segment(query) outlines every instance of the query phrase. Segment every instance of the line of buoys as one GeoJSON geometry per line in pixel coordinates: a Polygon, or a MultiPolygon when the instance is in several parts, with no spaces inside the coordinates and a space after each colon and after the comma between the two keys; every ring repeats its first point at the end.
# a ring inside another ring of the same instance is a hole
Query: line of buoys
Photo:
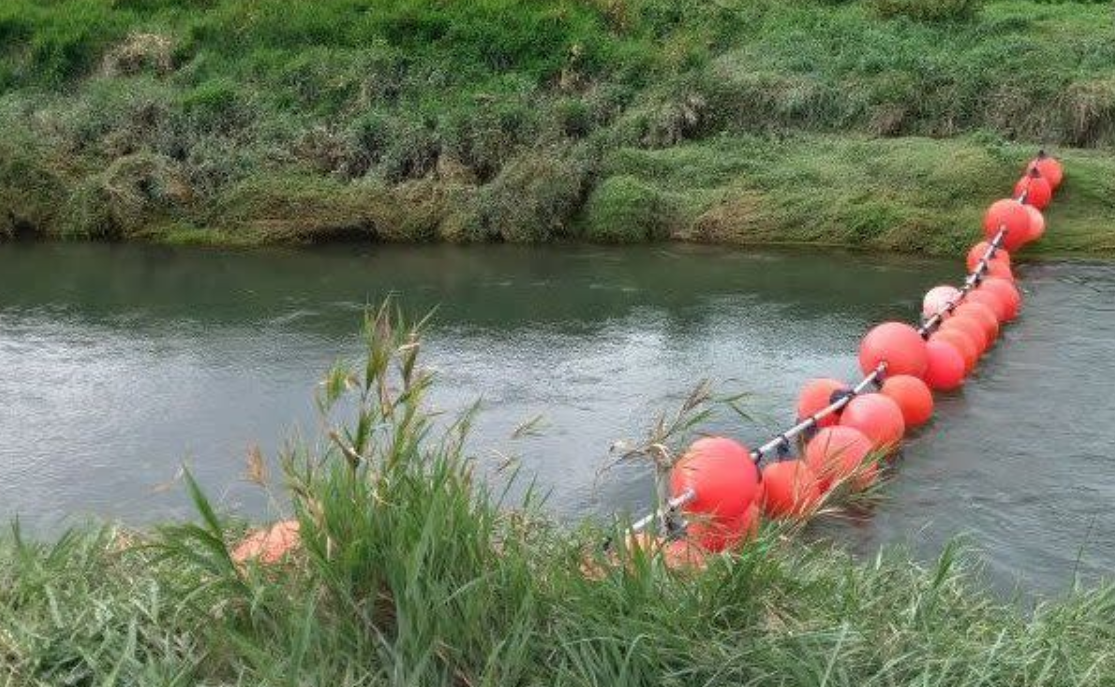
{"type": "MultiPolygon", "coordinates": [[[[1022,299],[1013,278],[1011,254],[1044,234],[1045,221],[1040,209],[1047,205],[1064,178],[1060,162],[1042,152],[1028,163],[1012,197],[994,201],[983,216],[983,240],[972,247],[965,258],[969,274],[961,287],[937,286],[925,293],[920,327],[889,321],[872,328],[862,340],[857,358],[864,378],[854,386],[833,378],[812,379],[803,387],[797,401],[798,423],[753,451],[726,437],[709,437],[694,442],[670,472],[670,500],[659,510],[631,525],[636,534],[657,523],[664,526],[657,545],[664,550],[683,532],[687,546],[714,553],[738,544],[755,532],[762,515],[772,518],[806,517],[838,483],[854,490],[864,490],[877,480],[877,456],[894,455],[908,430],[928,423],[934,411],[933,391],[950,391],[960,387],[999,335],[1001,326],[1017,317],[1022,299]],[[789,458],[793,440],[806,439],[800,458],[789,458]],[[758,470],[759,462],[773,455],[779,458],[758,470]]],[[[668,565],[684,557],[667,556],[668,565]]]]}

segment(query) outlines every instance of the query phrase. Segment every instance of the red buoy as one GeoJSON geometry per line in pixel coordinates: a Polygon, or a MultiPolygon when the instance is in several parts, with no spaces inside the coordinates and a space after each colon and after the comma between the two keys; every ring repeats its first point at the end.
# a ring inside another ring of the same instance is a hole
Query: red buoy
{"type": "MultiPolygon", "coordinates": [[[[703,570],[707,565],[707,551],[688,538],[670,540],[657,540],[656,546],[660,548],[665,565],[672,570],[703,570]]],[[[758,523],[758,516],[754,519],[758,523]]]]}
{"type": "Polygon", "coordinates": [[[907,374],[920,377],[924,371],[926,363],[925,342],[917,331],[909,325],[898,322],[887,322],[872,329],[862,341],[859,353],[859,364],[865,375],[875,370],[882,361],[887,364],[886,375],[907,374]]]}
{"type": "Polygon", "coordinates": [[[1028,239],[1030,234],[1030,217],[1023,204],[1013,199],[1008,198],[995,201],[988,209],[985,215],[983,224],[985,237],[990,241],[997,235],[1001,228],[1005,228],[1007,232],[1004,237],[1002,245],[1005,250],[1012,253],[1022,247],[1028,239]]]}
{"type": "Polygon", "coordinates": [[[894,400],[901,410],[905,426],[909,428],[920,426],[927,422],[932,416],[934,405],[932,393],[926,383],[919,378],[907,375],[887,376],[882,386],[880,393],[894,400]]]}
{"type": "Polygon", "coordinates": [[[995,293],[1006,304],[1007,310],[1005,321],[1011,321],[1016,318],[1021,308],[1021,296],[1013,281],[996,277],[986,277],[977,290],[995,293]]]}
{"type": "MultiPolygon", "coordinates": [[[[835,392],[846,391],[851,388],[842,381],[830,378],[819,378],[808,381],[798,396],[797,411],[799,421],[809,417],[831,404],[835,392]]],[[[818,421],[818,427],[835,425],[839,418],[839,413],[833,413],[818,421]]]]}
{"type": "MultiPolygon", "coordinates": [[[[966,258],[966,264],[969,272],[973,271],[980,260],[984,257],[991,246],[990,242],[986,241],[981,241],[973,246],[969,251],[966,258]]],[[[1004,262],[1009,268],[1011,261],[1009,253],[1003,250],[997,250],[990,260],[1004,262]]]]}
{"type": "Polygon", "coordinates": [[[1031,205],[1025,206],[1030,217],[1030,233],[1027,242],[1039,240],[1043,237],[1045,230],[1045,221],[1042,212],[1037,208],[1031,205]]]}
{"type": "Polygon", "coordinates": [[[767,465],[762,471],[764,490],[764,510],[768,517],[775,518],[795,517],[807,514],[815,507],[820,498],[821,493],[816,474],[804,460],[787,460],[767,465]]]}
{"type": "Polygon", "coordinates": [[[1045,153],[1045,151],[1040,151],[1037,157],[1030,161],[1026,168],[1026,173],[1036,169],[1049,183],[1051,189],[1056,190],[1062,182],[1063,178],[1063,169],[1059,161],[1045,153]]]}
{"type": "Polygon", "coordinates": [[[954,390],[963,384],[966,365],[961,353],[947,342],[930,340],[927,345],[928,357],[928,365],[924,378],[926,383],[933,389],[945,391],[954,390]]]}
{"type": "Polygon", "coordinates": [[[1047,207],[1052,197],[1052,187],[1036,168],[1032,169],[1017,182],[1014,188],[1014,196],[1019,199],[1025,192],[1024,204],[1030,205],[1042,210],[1047,207]]]}
{"type": "Polygon", "coordinates": [[[740,541],[747,541],[753,539],[759,532],[762,521],[762,511],[759,500],[751,505],[740,519],[737,524],[738,529],[740,533],[740,541]]]}
{"type": "Polygon", "coordinates": [[[985,274],[991,276],[1007,279],[1013,281],[1014,279],[1013,273],[1009,263],[998,260],[993,260],[988,264],[988,268],[985,274]]]}
{"type": "Polygon", "coordinates": [[[706,516],[693,516],[688,519],[687,534],[689,540],[707,551],[717,552],[733,548],[754,537],[761,523],[761,505],[762,500],[761,495],[740,515],[723,520],[710,518],[706,516]]]}
{"type": "Polygon", "coordinates": [[[994,343],[999,333],[999,322],[994,313],[989,307],[984,304],[965,300],[954,312],[958,316],[969,316],[977,320],[983,326],[986,337],[988,347],[994,343]]]}
{"type": "Polygon", "coordinates": [[[761,496],[760,474],[746,447],[730,439],[719,437],[709,437],[694,442],[683,457],[676,463],[671,472],[671,494],[675,497],[692,488],[697,497],[683,508],[690,517],[689,532],[700,545],[711,551],[719,551],[739,541],[743,534],[739,529],[749,507],[761,496]]]}
{"type": "Polygon", "coordinates": [[[955,329],[960,331],[970,338],[976,347],[977,357],[983,354],[989,347],[991,342],[988,338],[985,327],[980,320],[969,314],[967,315],[955,315],[940,325],[939,331],[947,331],[955,329]]]}
{"type": "Polygon", "coordinates": [[[873,447],[888,452],[897,448],[905,432],[905,424],[901,409],[895,401],[887,396],[877,393],[868,393],[856,397],[846,406],[839,425],[858,429],[870,439],[873,447]]]}
{"type": "Polygon", "coordinates": [[[874,448],[869,438],[859,429],[846,426],[837,426],[823,429],[807,443],[804,455],[805,462],[817,477],[819,488],[822,493],[829,491],[836,482],[855,475],[852,484],[857,489],[864,489],[874,483],[877,473],[877,466],[873,464],[864,465],[865,460],[872,452],[874,448]]]}
{"type": "Polygon", "coordinates": [[[977,288],[968,293],[965,302],[985,304],[994,313],[997,322],[1005,322],[1009,313],[1009,307],[998,294],[993,292],[977,288]]]}
{"type": "Polygon", "coordinates": [[[965,376],[970,375],[979,359],[980,352],[971,336],[962,329],[956,328],[952,329],[940,328],[931,335],[929,341],[939,341],[953,346],[962,357],[965,364],[965,376]]]}

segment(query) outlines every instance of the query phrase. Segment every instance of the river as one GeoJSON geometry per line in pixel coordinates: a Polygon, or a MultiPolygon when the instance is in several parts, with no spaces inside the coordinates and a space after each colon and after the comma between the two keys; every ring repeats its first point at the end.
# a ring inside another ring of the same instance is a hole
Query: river
{"type": "MultiPolygon", "coordinates": [[[[94,517],[142,524],[191,514],[176,472],[187,463],[224,508],[257,518],[273,514],[275,500],[243,478],[248,448],[257,444],[271,458],[290,439],[312,440],[318,431],[312,401],[315,384],[334,360],[358,356],[361,311],[392,293],[413,314],[437,308],[426,338],[426,361],[440,376],[432,404],[449,414],[483,401],[471,449],[488,468],[509,459],[549,494],[547,507],[567,520],[645,507],[652,487],[645,465],[622,465],[602,472],[614,441],[641,436],[658,412],[675,407],[699,379],[709,378],[722,393],[742,392],[747,419],[725,414],[707,428],[755,445],[792,421],[795,393],[810,376],[854,376],[857,341],[872,324],[885,319],[912,320],[927,287],[959,280],[962,261],[815,251],[740,250],[669,245],[629,248],[561,247],[347,246],[239,251],[118,244],[8,243],[0,246],[0,516],[45,534],[94,517]],[[512,440],[516,427],[538,415],[537,432],[512,440]]],[[[1056,593],[1075,579],[1093,580],[1115,566],[1115,406],[1108,377],[1115,357],[1115,264],[1049,261],[1019,267],[1026,308],[961,392],[939,398],[936,420],[910,438],[880,505],[864,518],[824,528],[863,553],[897,540],[929,558],[956,535],[966,535],[998,586],[1056,593]]]]}

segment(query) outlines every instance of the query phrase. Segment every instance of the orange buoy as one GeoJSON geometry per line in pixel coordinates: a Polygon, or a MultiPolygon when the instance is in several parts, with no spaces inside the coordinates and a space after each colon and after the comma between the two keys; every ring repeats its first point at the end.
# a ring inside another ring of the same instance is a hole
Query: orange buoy
{"type": "Polygon", "coordinates": [[[840,421],[841,426],[856,428],[866,435],[874,448],[887,451],[897,448],[905,432],[905,424],[901,409],[895,401],[887,396],[877,393],[869,393],[855,397],[845,408],[840,421]]]}
{"type": "Polygon", "coordinates": [[[625,540],[626,556],[617,555],[615,551],[609,552],[605,560],[599,562],[588,552],[582,560],[581,571],[586,578],[599,581],[605,578],[609,568],[618,566],[624,558],[629,569],[636,556],[651,558],[661,557],[662,562],[670,569],[702,569],[706,567],[708,552],[689,537],[673,540],[643,531],[636,533],[629,533],[625,540]]]}
{"type": "Polygon", "coordinates": [[[692,516],[689,520],[686,529],[689,540],[709,552],[718,552],[736,547],[755,536],[761,523],[761,508],[762,496],[760,495],[742,514],[725,520],[699,515],[692,516]]]}
{"type": "Polygon", "coordinates": [[[759,532],[762,521],[762,515],[761,500],[753,502],[738,523],[741,535],[741,541],[747,541],[753,539],[759,532]]]}
{"type": "MultiPolygon", "coordinates": [[[[966,258],[966,264],[969,271],[973,271],[978,263],[992,246],[989,241],[981,241],[973,246],[969,251],[966,258]]],[[[1011,259],[1009,253],[1003,250],[997,250],[989,262],[1002,261],[1009,267],[1011,263],[1011,259]]]]}
{"type": "Polygon", "coordinates": [[[886,362],[886,375],[907,374],[920,377],[924,371],[926,363],[925,342],[917,331],[909,325],[898,322],[887,322],[874,327],[862,340],[859,353],[859,363],[864,374],[868,374],[877,368],[880,363],[886,362]]]}
{"type": "Polygon", "coordinates": [[[865,460],[875,448],[870,439],[860,429],[848,426],[836,426],[823,429],[807,443],[803,459],[817,478],[820,493],[828,492],[835,483],[855,475],[852,484],[856,489],[865,489],[875,482],[878,467],[874,464],[864,465],[865,460]]]}
{"type": "Polygon", "coordinates": [[[667,567],[673,570],[703,570],[707,565],[707,551],[688,538],[683,538],[670,541],[660,540],[656,544],[660,549],[663,561],[667,567]]]}
{"type": "Polygon", "coordinates": [[[1056,190],[1062,182],[1063,178],[1063,169],[1059,161],[1045,153],[1045,151],[1039,151],[1038,156],[1029,162],[1026,168],[1027,173],[1033,170],[1037,170],[1048,182],[1052,190],[1056,190]]]}
{"type": "Polygon", "coordinates": [[[999,323],[993,311],[986,305],[982,303],[972,302],[966,300],[954,311],[957,316],[963,315],[972,317],[982,324],[987,338],[987,343],[988,347],[993,344],[999,333],[999,323]]]}
{"type": "Polygon", "coordinates": [[[1036,168],[1033,168],[1017,182],[1014,188],[1014,196],[1019,199],[1025,192],[1025,199],[1021,202],[1041,210],[1047,207],[1052,197],[1052,187],[1036,168]]]}
{"type": "MultiPolygon", "coordinates": [[[[831,404],[835,393],[850,390],[850,386],[839,380],[828,378],[819,378],[808,381],[799,394],[797,405],[797,412],[799,421],[809,417],[831,404]]],[[[839,413],[834,413],[818,420],[818,427],[835,425],[839,418],[839,413]]]]}
{"type": "Polygon", "coordinates": [[[1013,321],[1021,310],[1021,296],[1013,281],[996,277],[986,277],[976,291],[986,291],[994,293],[1003,301],[1007,308],[1005,321],[1013,321]]]}
{"type": "Polygon", "coordinates": [[[993,260],[988,265],[988,269],[984,274],[1014,281],[1014,276],[1012,270],[1009,264],[1003,261],[993,260]]]}
{"type": "Polygon", "coordinates": [[[976,347],[977,357],[983,354],[991,344],[982,321],[969,314],[962,315],[958,314],[940,324],[939,331],[959,330],[969,337],[976,347]]]}
{"type": "Polygon", "coordinates": [[[1007,230],[1002,243],[1003,248],[1008,252],[1013,253],[1024,245],[1030,236],[1030,217],[1023,204],[1011,198],[995,201],[988,209],[984,218],[984,232],[987,239],[992,240],[1003,227],[1007,230]]]}
{"type": "Polygon", "coordinates": [[[811,511],[820,499],[821,493],[816,474],[807,463],[801,460],[788,460],[769,464],[762,470],[764,490],[763,504],[766,515],[772,518],[784,518],[804,515],[811,511]]]}
{"type": "Polygon", "coordinates": [[[697,496],[685,506],[684,510],[691,518],[689,532],[696,542],[710,551],[720,551],[738,542],[744,533],[740,530],[749,507],[758,501],[761,495],[760,475],[746,447],[728,438],[710,437],[694,442],[683,457],[674,465],[671,475],[671,491],[674,498],[691,488],[697,496]]]}
{"type": "Polygon", "coordinates": [[[946,342],[930,340],[927,344],[928,358],[928,364],[924,379],[932,389],[945,391],[954,390],[963,384],[966,366],[962,354],[955,348],[946,342]]]}
{"type": "Polygon", "coordinates": [[[909,375],[887,376],[882,386],[880,393],[894,400],[900,409],[906,428],[917,427],[927,422],[932,416],[934,405],[932,393],[923,380],[909,375]]]}
{"type": "Polygon", "coordinates": [[[952,314],[945,311],[946,307],[952,302],[956,302],[961,295],[959,289],[951,286],[943,285],[934,287],[927,292],[923,299],[923,304],[922,315],[924,319],[929,319],[940,313],[944,318],[952,314]]]}
{"type": "Polygon", "coordinates": [[[971,336],[962,329],[956,328],[952,329],[940,328],[931,335],[929,341],[939,341],[951,345],[961,354],[965,364],[965,376],[970,375],[979,359],[980,352],[977,347],[977,343],[973,340],[971,336]]]}
{"type": "Polygon", "coordinates": [[[266,565],[277,563],[299,548],[301,542],[300,523],[296,520],[285,520],[277,523],[265,530],[257,530],[251,533],[235,547],[230,556],[234,563],[241,565],[252,559],[266,565]]]}
{"type": "Polygon", "coordinates": [[[1025,205],[1026,209],[1030,217],[1030,234],[1027,242],[1039,240],[1043,237],[1045,230],[1045,221],[1042,212],[1037,208],[1031,205],[1025,205]]]}
{"type": "Polygon", "coordinates": [[[1009,313],[1009,307],[997,293],[976,288],[970,292],[965,298],[965,302],[974,303],[981,303],[987,306],[994,314],[997,322],[1005,322],[1009,313]]]}

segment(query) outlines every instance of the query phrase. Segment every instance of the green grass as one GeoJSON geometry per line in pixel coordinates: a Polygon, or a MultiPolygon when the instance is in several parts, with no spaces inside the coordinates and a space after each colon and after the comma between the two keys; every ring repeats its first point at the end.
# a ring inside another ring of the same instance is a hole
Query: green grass
{"type": "MultiPolygon", "coordinates": [[[[1007,195],[1033,149],[980,136],[936,141],[924,138],[879,139],[863,137],[810,135],[779,140],[733,137],[657,150],[620,149],[607,156],[602,166],[609,178],[633,179],[672,208],[671,235],[689,240],[768,244],[831,244],[868,249],[953,255],[963,252],[980,236],[983,211],[992,200],[1007,195]]],[[[1115,159],[1103,152],[1078,150],[1064,155],[1069,175],[1046,213],[1049,229],[1042,241],[1026,249],[1026,255],[1107,254],[1115,253],[1115,159]]]]}
{"type": "Polygon", "coordinates": [[[368,322],[366,363],[333,369],[320,387],[318,402],[330,437],[318,449],[296,448],[283,457],[285,496],[301,525],[304,547],[278,567],[236,566],[228,551],[245,527],[215,512],[191,480],[187,484],[199,508],[199,519],[142,533],[110,528],[74,531],[49,544],[24,539],[17,529],[0,539],[0,682],[7,685],[678,685],[879,686],[906,685],[1103,686],[1115,680],[1113,615],[1115,586],[1078,590],[1029,610],[985,595],[971,557],[954,545],[925,567],[897,549],[860,561],[834,546],[810,545],[773,528],[737,551],[714,556],[704,572],[667,569],[654,555],[618,547],[612,564],[599,552],[603,531],[588,525],[571,531],[554,525],[530,499],[512,509],[483,487],[461,449],[472,417],[467,414],[443,433],[435,432],[423,400],[433,381],[421,365],[419,331],[385,310],[368,322]],[[598,577],[581,572],[586,555],[605,567],[598,577]]]}
{"type": "Polygon", "coordinates": [[[752,0],[580,0],[445,2],[426,0],[192,0],[10,0],[0,5],[0,235],[175,239],[161,236],[164,227],[203,226],[216,243],[302,242],[337,239],[490,241],[625,240],[666,235],[736,241],[774,240],[792,222],[796,240],[917,250],[945,250],[951,237],[914,237],[888,220],[937,230],[955,208],[958,224],[1004,190],[1018,169],[1006,165],[992,176],[958,168],[950,155],[1018,145],[1004,160],[1014,165],[1042,144],[1067,158],[1074,216],[1095,218],[1092,232],[1074,233],[1059,249],[1083,252],[1110,251],[1110,208],[1089,175],[1102,172],[1103,159],[1090,151],[1115,145],[1115,31],[1102,3],[950,0],[863,0],[843,2],[752,0]],[[649,219],[632,212],[631,193],[656,186],[636,173],[610,183],[619,158],[653,157],[662,168],[694,156],[701,149],[737,200],[697,225],[710,194],[661,200],[662,213],[649,219]],[[729,151],[744,153],[756,154],[781,171],[784,189],[756,189],[746,160],[718,161],[729,151]],[[850,201],[835,213],[817,211],[809,178],[832,184],[832,199],[850,201]],[[912,175],[896,168],[897,157],[912,150],[925,177],[916,195],[903,188],[912,175]],[[836,158],[828,176],[808,148],[819,141],[818,158],[860,155],[858,167],[836,158]],[[778,203],[746,218],[747,208],[770,198],[778,203]],[[973,181],[957,193],[953,173],[973,181]]]}

